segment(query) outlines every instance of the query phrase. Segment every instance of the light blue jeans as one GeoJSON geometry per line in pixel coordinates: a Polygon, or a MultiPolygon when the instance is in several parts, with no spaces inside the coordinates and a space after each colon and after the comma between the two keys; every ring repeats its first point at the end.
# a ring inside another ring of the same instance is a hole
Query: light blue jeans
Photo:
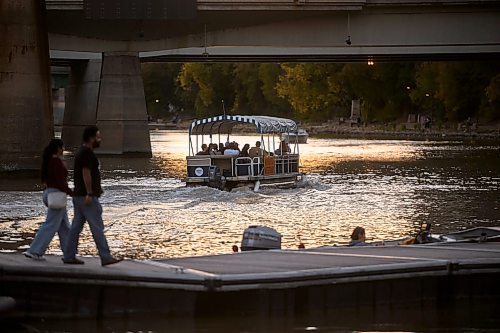
{"type": "Polygon", "coordinates": [[[102,262],[112,259],[107,241],[104,234],[104,226],[102,218],[102,207],[97,197],[93,197],[90,205],[85,206],[85,196],[73,196],[74,212],[74,216],[69,233],[67,243],[66,249],[64,252],[64,258],[68,260],[74,259],[78,251],[78,247],[79,237],[84,225],[85,221],[89,222],[89,226],[100,256],[102,262]]]}
{"type": "MultiPolygon", "coordinates": [[[[43,255],[54,236],[56,232],[58,232],[61,249],[64,251],[67,245],[67,239],[70,227],[66,208],[58,209],[54,209],[48,208],[46,219],[44,223],[40,227],[28,251],[34,254],[43,255]]],[[[52,188],[47,188],[43,193],[43,203],[47,206],[47,201],[48,193],[60,191],[58,189],[52,188]]]]}

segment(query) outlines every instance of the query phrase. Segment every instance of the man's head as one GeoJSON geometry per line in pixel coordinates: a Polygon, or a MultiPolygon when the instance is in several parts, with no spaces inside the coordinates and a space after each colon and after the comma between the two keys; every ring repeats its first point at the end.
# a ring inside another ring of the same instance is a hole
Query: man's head
{"type": "Polygon", "coordinates": [[[202,144],[201,147],[201,148],[204,152],[208,147],[207,144],[202,144]]]}
{"type": "Polygon", "coordinates": [[[261,145],[261,142],[260,141],[256,141],[255,147],[256,146],[258,149],[261,145]]]}
{"type": "Polygon", "coordinates": [[[97,148],[100,146],[101,140],[100,132],[97,126],[89,126],[84,129],[83,136],[83,142],[92,148],[97,148]]]}

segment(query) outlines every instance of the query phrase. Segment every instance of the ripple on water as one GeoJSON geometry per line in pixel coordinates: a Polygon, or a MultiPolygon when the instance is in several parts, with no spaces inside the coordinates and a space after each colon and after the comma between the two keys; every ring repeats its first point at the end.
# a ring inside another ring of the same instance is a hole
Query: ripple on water
{"type": "MultiPolygon", "coordinates": [[[[281,189],[264,187],[257,193],[247,190],[227,192],[205,187],[186,187],[180,178],[185,168],[185,134],[163,132],[152,135],[153,159],[102,159],[104,195],[101,199],[104,208],[105,232],[113,252],[132,258],[154,258],[199,255],[231,252],[231,245],[240,243],[243,230],[250,225],[262,224],[277,229],[283,236],[283,248],[296,248],[301,241],[308,247],[347,243],[352,229],[359,225],[365,227],[369,240],[393,239],[411,235],[421,222],[433,222],[437,231],[455,230],[471,226],[500,224],[500,156],[498,147],[481,147],[477,150],[461,143],[450,142],[440,143],[432,142],[311,139],[310,144],[301,147],[302,163],[308,175],[296,189],[281,189]]],[[[11,191],[0,193],[0,250],[23,249],[30,242],[45,215],[45,208],[41,203],[41,192],[11,191]]],[[[86,255],[97,253],[87,225],[81,234],[80,253],[86,255]]],[[[48,249],[50,253],[59,253],[57,236],[48,249]]],[[[250,138],[242,137],[240,142],[252,142],[250,138]]],[[[69,214],[72,219],[72,207],[70,202],[69,214]]]]}

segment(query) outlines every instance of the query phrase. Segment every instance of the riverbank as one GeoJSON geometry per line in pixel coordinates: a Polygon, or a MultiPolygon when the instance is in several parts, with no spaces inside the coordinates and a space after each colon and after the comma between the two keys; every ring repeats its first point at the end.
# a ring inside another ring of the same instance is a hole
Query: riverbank
{"type": "Polygon", "coordinates": [[[345,124],[340,124],[332,122],[319,123],[304,123],[300,125],[308,131],[309,135],[316,137],[352,138],[369,139],[384,139],[407,140],[479,140],[496,141],[500,142],[500,123],[468,127],[457,124],[451,125],[444,127],[423,129],[417,124],[398,124],[394,123],[386,124],[361,124],[361,126],[345,124]]]}
{"type": "MultiPolygon", "coordinates": [[[[299,123],[299,127],[306,129],[310,136],[324,138],[375,139],[399,140],[477,140],[494,141],[500,143],[500,122],[467,126],[463,124],[453,123],[424,129],[417,123],[398,123],[376,124],[360,124],[358,127],[356,124],[340,123],[337,121],[330,120],[324,123],[312,122],[305,122],[299,123]]],[[[192,122],[186,120],[167,128],[149,127],[153,130],[157,129],[180,130],[187,130],[192,122]]],[[[254,129],[239,128],[238,133],[253,133],[254,129]]]]}

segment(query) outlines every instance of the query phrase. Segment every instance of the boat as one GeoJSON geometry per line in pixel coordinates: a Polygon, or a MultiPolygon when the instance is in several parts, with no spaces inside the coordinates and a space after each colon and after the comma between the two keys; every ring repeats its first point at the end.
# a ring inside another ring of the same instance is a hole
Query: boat
{"type": "Polygon", "coordinates": [[[424,223],[414,237],[389,241],[371,243],[368,245],[410,245],[421,244],[430,245],[437,244],[441,245],[446,244],[486,242],[500,242],[500,227],[476,227],[467,229],[460,231],[441,234],[435,234],[430,232],[431,224],[424,223]]]}
{"type": "Polygon", "coordinates": [[[306,144],[308,139],[309,134],[306,130],[302,128],[298,128],[298,130],[294,132],[287,133],[283,133],[281,138],[287,142],[292,142],[292,143],[296,142],[300,144],[306,144]]]}
{"type": "Polygon", "coordinates": [[[292,185],[303,179],[303,175],[299,170],[299,147],[297,143],[286,144],[280,140],[282,134],[296,132],[298,127],[295,121],[289,119],[265,116],[220,115],[193,121],[189,128],[189,153],[187,157],[187,176],[184,180],[187,186],[198,185],[203,185],[225,190],[230,190],[237,187],[247,186],[256,191],[263,185],[292,185]],[[203,144],[211,144],[230,143],[230,137],[236,125],[244,125],[251,128],[260,136],[261,148],[259,156],[246,157],[223,155],[212,153],[197,154],[196,150],[203,144]],[[213,141],[217,137],[217,141],[213,141]]]}

